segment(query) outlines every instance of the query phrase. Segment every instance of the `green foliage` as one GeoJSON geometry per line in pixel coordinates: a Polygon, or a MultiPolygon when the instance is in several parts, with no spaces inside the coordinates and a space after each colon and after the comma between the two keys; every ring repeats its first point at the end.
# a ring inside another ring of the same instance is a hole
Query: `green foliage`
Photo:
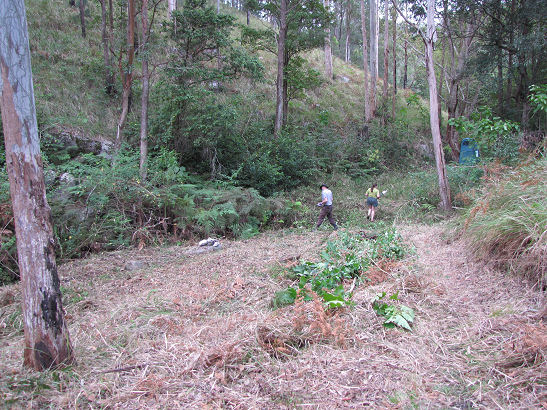
{"type": "Polygon", "coordinates": [[[533,105],[533,109],[534,113],[541,111],[547,114],[547,84],[540,85],[530,85],[530,92],[529,99],[533,105]]]}
{"type": "Polygon", "coordinates": [[[512,121],[503,119],[492,115],[491,109],[487,107],[481,107],[477,112],[472,114],[470,119],[463,117],[453,118],[449,120],[449,124],[454,126],[462,136],[474,138],[478,144],[483,157],[498,158],[510,163],[515,161],[518,157],[518,146],[519,142],[516,133],[519,129],[519,125],[512,121]]]}
{"type": "MultiPolygon", "coordinates": [[[[377,314],[384,317],[385,319],[383,323],[384,327],[391,328],[397,326],[406,330],[411,330],[411,324],[413,323],[415,315],[414,311],[410,307],[403,305],[397,305],[392,302],[387,303],[384,299],[387,294],[384,291],[376,295],[372,303],[372,307],[377,314]]],[[[397,292],[388,297],[390,301],[398,301],[398,292],[397,292]]]]}
{"type": "MultiPolygon", "coordinates": [[[[112,167],[109,160],[92,154],[84,154],[60,165],[50,164],[45,172],[54,178],[48,186],[48,201],[51,207],[58,247],[58,256],[62,259],[80,256],[94,251],[115,249],[128,246],[161,243],[168,237],[175,239],[181,235],[186,238],[208,235],[224,235],[249,238],[268,226],[290,226],[297,222],[302,209],[301,203],[264,198],[255,189],[248,189],[191,178],[183,167],[179,166],[176,153],[164,149],[151,153],[148,164],[148,178],[144,181],[140,178],[138,152],[124,148],[120,153],[116,165],[112,167]]],[[[0,280],[5,283],[17,276],[15,237],[13,231],[7,177],[4,172],[0,193],[0,208],[5,214],[0,215],[10,233],[1,236],[2,242],[0,280]]]]}
{"type": "Polygon", "coordinates": [[[299,55],[290,60],[285,70],[285,74],[288,85],[288,99],[302,99],[305,97],[304,90],[308,90],[317,88],[322,85],[323,81],[321,73],[310,67],[307,61],[299,55]]]}
{"type": "MultiPolygon", "coordinates": [[[[408,213],[413,211],[407,207],[419,209],[428,212],[436,208],[440,200],[438,186],[438,178],[434,170],[411,172],[399,178],[391,178],[390,185],[386,187],[391,198],[404,200],[408,206],[403,209],[404,216],[408,218],[408,213]]],[[[484,172],[481,167],[474,167],[454,165],[448,165],[446,168],[454,205],[459,207],[469,205],[464,201],[469,191],[478,187],[481,183],[484,172]]]]}
{"type": "Polygon", "coordinates": [[[221,81],[235,78],[243,73],[258,79],[262,78],[262,66],[257,59],[247,55],[244,50],[234,47],[230,39],[230,34],[235,26],[234,18],[228,15],[219,13],[204,0],[186,0],[180,11],[174,11],[174,22],[169,25],[171,37],[175,42],[176,46],[167,71],[169,76],[173,77],[177,83],[187,86],[194,86],[204,82],[221,81]],[[221,64],[208,64],[212,61],[221,58],[221,64]]]}
{"type": "MultiPolygon", "coordinates": [[[[375,259],[398,259],[403,257],[407,251],[400,236],[393,227],[389,227],[378,235],[376,240],[366,239],[358,234],[341,232],[338,238],[327,242],[325,249],[320,254],[321,262],[305,262],[294,267],[287,273],[287,277],[295,281],[306,300],[311,300],[311,296],[306,293],[306,289],[313,291],[322,298],[326,308],[331,308],[347,306],[351,306],[352,293],[347,293],[344,289],[343,283],[345,280],[362,278],[375,259]]],[[[272,301],[272,306],[275,308],[291,304],[296,300],[297,290],[293,286],[287,289],[277,292],[272,301]]]]}

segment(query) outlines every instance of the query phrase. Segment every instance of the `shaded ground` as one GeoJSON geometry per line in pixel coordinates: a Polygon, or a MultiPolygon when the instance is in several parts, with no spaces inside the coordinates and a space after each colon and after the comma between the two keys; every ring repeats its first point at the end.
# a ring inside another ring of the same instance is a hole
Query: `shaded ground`
{"type": "Polygon", "coordinates": [[[460,408],[527,408],[547,406],[546,381],[547,328],[541,316],[542,294],[518,279],[473,262],[463,241],[448,243],[442,239],[442,225],[400,227],[403,237],[416,248],[415,254],[399,264],[374,266],[372,285],[356,287],[353,308],[328,314],[311,302],[272,311],[269,304],[274,293],[287,285],[282,268],[297,259],[316,260],[328,232],[263,235],[251,240],[228,243],[218,252],[191,255],[184,247],[106,254],[65,265],[61,269],[68,320],[77,363],[66,371],[35,373],[22,368],[22,330],[17,286],[2,289],[7,306],[0,308],[0,329],[2,360],[0,364],[0,398],[16,407],[171,408],[295,408],[409,407],[460,408]],[[398,292],[402,302],[415,310],[416,318],[412,333],[385,329],[369,303],[378,291],[398,292]]]}

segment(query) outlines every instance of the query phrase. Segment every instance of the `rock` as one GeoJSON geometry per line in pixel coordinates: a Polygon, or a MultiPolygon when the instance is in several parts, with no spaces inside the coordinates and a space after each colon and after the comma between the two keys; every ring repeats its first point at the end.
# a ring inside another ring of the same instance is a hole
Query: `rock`
{"type": "Polygon", "coordinates": [[[76,143],[80,151],[80,152],[87,153],[92,153],[97,155],[101,153],[102,149],[102,143],[99,141],[94,140],[86,138],[77,138],[76,143]]]}
{"type": "Polygon", "coordinates": [[[345,76],[338,76],[340,77],[336,77],[338,78],[340,82],[344,83],[348,83],[350,82],[350,78],[349,78],[345,76]]]}
{"type": "Polygon", "coordinates": [[[124,270],[131,271],[133,271],[141,269],[148,267],[148,263],[143,261],[135,260],[130,260],[132,261],[127,261],[124,265],[124,270]]]}
{"type": "Polygon", "coordinates": [[[46,186],[50,186],[54,184],[57,176],[56,172],[52,169],[44,169],[44,176],[45,184],[46,186]]]}
{"type": "Polygon", "coordinates": [[[111,157],[111,153],[113,148],[113,142],[100,137],[96,137],[92,138],[88,137],[78,130],[55,129],[50,131],[50,134],[45,134],[44,138],[57,145],[59,145],[69,153],[71,157],[75,157],[79,154],[84,153],[92,153],[96,155],[102,155],[108,158],[111,157]]]}
{"type": "Polygon", "coordinates": [[[433,149],[431,145],[425,143],[421,143],[416,146],[418,152],[424,157],[428,159],[430,159],[434,158],[434,153],[433,149]]]}
{"type": "Polygon", "coordinates": [[[69,173],[63,173],[60,177],[59,179],[61,184],[65,185],[69,187],[75,186],[76,184],[74,176],[73,176],[69,173]]]}

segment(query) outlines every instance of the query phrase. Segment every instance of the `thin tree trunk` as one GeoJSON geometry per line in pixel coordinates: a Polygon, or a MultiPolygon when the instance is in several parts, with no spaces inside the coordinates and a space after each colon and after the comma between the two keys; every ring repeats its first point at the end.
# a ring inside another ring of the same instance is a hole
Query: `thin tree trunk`
{"type": "Polygon", "coordinates": [[[176,9],[176,0],[168,0],[168,16],[170,21],[173,17],[173,13],[176,9]]]}
{"type": "Polygon", "coordinates": [[[404,37],[405,35],[404,44],[404,58],[403,77],[403,89],[407,89],[408,75],[408,28],[406,23],[404,26],[405,32],[404,37]]]}
{"type": "Polygon", "coordinates": [[[389,66],[389,4],[390,0],[385,0],[384,17],[384,21],[385,25],[384,30],[384,69],[383,92],[383,97],[386,102],[388,95],[388,84],[389,72],[388,74],[389,66]]]}
{"type": "Polygon", "coordinates": [[[378,21],[378,0],[370,0],[370,64],[371,84],[370,93],[371,91],[370,106],[371,116],[374,116],[376,109],[376,90],[378,74],[378,36],[379,32],[378,21]]]}
{"type": "MultiPolygon", "coordinates": [[[[283,104],[283,117],[282,126],[285,126],[287,122],[288,116],[288,105],[289,101],[288,92],[288,83],[287,78],[284,74],[283,79],[283,90],[282,94],[283,104]]],[[[288,57],[286,49],[285,48],[284,64],[283,62],[284,70],[285,70],[288,65],[288,57]]]]}
{"type": "MultiPolygon", "coordinates": [[[[330,80],[332,80],[333,76],[332,48],[331,47],[331,29],[330,25],[325,28],[324,50],[325,70],[325,76],[330,80]]],[[[330,10],[330,0],[324,0],[324,6],[328,12],[330,10]]]]}
{"type": "Polygon", "coordinates": [[[84,1],[86,0],[79,0],[79,10],[81,26],[82,37],[85,38],[86,36],[86,32],[85,13],[85,5],[84,1]]]}
{"type": "Polygon", "coordinates": [[[345,63],[349,63],[351,59],[351,28],[350,24],[351,20],[351,0],[347,0],[346,22],[346,30],[345,51],[345,63]]]}
{"type": "Polygon", "coordinates": [[[148,139],[148,115],[149,93],[149,85],[150,75],[148,66],[149,54],[148,2],[148,0],[142,0],[142,9],[141,16],[143,39],[142,44],[144,48],[142,56],[142,85],[141,108],[140,150],[140,174],[142,179],[146,181],[147,173],[148,139]]]}
{"type": "Polygon", "coordinates": [[[24,364],[37,370],[45,370],[72,361],[69,334],[63,311],[60,287],[55,258],[55,239],[50,208],[47,202],[35,107],[26,14],[23,0],[12,0],[0,6],[0,27],[9,27],[9,30],[0,30],[0,105],[4,135],[6,164],[10,185],[10,192],[16,232],[17,248],[22,290],[22,312],[24,331],[24,364]]]}
{"type": "Polygon", "coordinates": [[[114,37],[113,33],[114,29],[113,16],[113,0],[108,0],[109,2],[109,28],[108,32],[109,38],[109,43],[111,47],[113,45],[114,37]]]}
{"type": "MultiPolygon", "coordinates": [[[[395,111],[397,88],[397,63],[396,54],[397,47],[396,49],[397,29],[397,12],[394,6],[392,9],[393,33],[392,41],[393,53],[393,69],[392,67],[393,75],[393,87],[392,110],[392,118],[395,119],[395,111]]],[[[396,0],[395,1],[396,4],[396,0]]]]}
{"type": "Polygon", "coordinates": [[[278,45],[277,62],[277,72],[276,95],[276,113],[274,125],[274,138],[278,137],[282,127],[284,119],[283,118],[283,93],[284,71],[285,44],[287,32],[287,0],[280,0],[280,12],[279,31],[277,41],[278,45]]]}
{"type": "Polygon", "coordinates": [[[107,31],[107,16],[105,0],[100,0],[101,8],[101,31],[103,47],[103,54],[105,67],[106,71],[105,82],[105,90],[108,95],[111,95],[113,92],[114,81],[113,74],[113,69],[111,59],[111,54],[109,48],[109,41],[107,31]]]}
{"type": "Polygon", "coordinates": [[[337,39],[339,49],[339,53],[341,51],[342,39],[342,31],[344,19],[344,10],[343,5],[340,5],[340,17],[338,27],[338,35],[336,36],[336,30],[335,28],[335,35],[336,37],[337,39]]]}
{"type": "Polygon", "coordinates": [[[361,0],[360,3],[361,23],[363,50],[363,60],[364,82],[364,92],[365,96],[364,100],[365,110],[364,108],[365,116],[365,122],[369,122],[371,118],[370,107],[369,95],[369,91],[368,56],[367,38],[366,21],[366,16],[365,11],[364,0],[361,0]]]}
{"type": "Polygon", "coordinates": [[[501,48],[497,50],[497,85],[498,101],[498,105],[497,109],[498,115],[503,116],[504,112],[504,102],[503,98],[504,94],[503,74],[502,59],[502,50],[501,48]]]}
{"type": "Polygon", "coordinates": [[[445,72],[445,49],[444,45],[447,41],[443,41],[443,45],[440,47],[442,48],[441,61],[440,79],[438,83],[438,109],[439,123],[441,130],[442,128],[442,94],[445,72]]]}
{"type": "Polygon", "coordinates": [[[456,160],[459,158],[460,148],[457,139],[457,132],[454,126],[450,124],[450,120],[456,117],[457,110],[459,101],[458,96],[458,82],[451,80],[447,98],[446,105],[448,117],[446,132],[446,139],[452,151],[453,159],[456,160]]]}
{"type": "MultiPolygon", "coordinates": [[[[498,47],[497,54],[497,85],[498,101],[498,105],[497,109],[498,115],[503,116],[504,112],[504,106],[503,102],[504,92],[503,69],[503,50],[498,47]]],[[[497,16],[497,20],[498,20],[496,29],[498,38],[501,42],[502,33],[501,12],[501,0],[497,0],[496,4],[497,16]]]]}
{"type": "MultiPolygon", "coordinates": [[[[507,73],[508,71],[507,82],[507,96],[506,98],[509,103],[512,97],[512,87],[513,65],[513,52],[509,50],[508,57],[508,68],[507,73]]],[[[513,48],[514,38],[514,20],[515,4],[515,0],[511,0],[511,4],[509,38],[509,44],[510,48],[513,48]]]]}
{"type": "Polygon", "coordinates": [[[127,72],[124,72],[120,58],[119,69],[123,84],[122,105],[122,110],[118,121],[115,145],[115,152],[114,159],[121,146],[122,140],[122,132],[126,121],[130,103],[130,99],[133,75],[134,44],[135,10],[135,0],[128,0],[128,24],[127,45],[128,49],[127,54],[128,58],[127,65],[127,72]]]}
{"type": "Polygon", "coordinates": [[[440,207],[447,211],[451,210],[451,205],[450,192],[446,169],[444,154],[442,145],[438,114],[438,97],[433,55],[433,48],[435,33],[435,0],[428,0],[427,15],[427,32],[424,41],[426,49],[426,62],[427,74],[430,102],[429,106],[430,110],[430,121],[438,178],[440,197],[440,207]]]}

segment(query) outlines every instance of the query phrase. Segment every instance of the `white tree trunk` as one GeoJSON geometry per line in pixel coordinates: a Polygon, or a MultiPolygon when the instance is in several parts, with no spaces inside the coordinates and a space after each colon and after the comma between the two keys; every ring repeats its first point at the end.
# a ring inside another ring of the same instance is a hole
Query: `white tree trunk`
{"type": "Polygon", "coordinates": [[[149,92],[149,85],[150,75],[148,66],[149,54],[148,5],[148,0],[142,0],[142,11],[141,16],[143,39],[143,48],[144,46],[142,62],[142,85],[141,108],[140,150],[140,174],[142,179],[145,180],[147,176],[148,139],[148,114],[149,92]]]}
{"type": "Polygon", "coordinates": [[[72,357],[67,326],[64,317],[59,280],[56,265],[53,228],[50,209],[47,203],[36,117],[26,17],[23,0],[4,1],[0,7],[0,85],[1,95],[0,104],[5,142],[6,162],[10,184],[10,191],[16,230],[17,247],[23,299],[23,318],[25,338],[24,364],[38,370],[47,369],[70,361],[72,357]]]}
{"type": "Polygon", "coordinates": [[[168,5],[168,12],[169,20],[173,19],[172,18],[172,13],[176,10],[177,6],[177,1],[175,0],[169,0],[167,1],[168,5]]]}
{"type": "Polygon", "coordinates": [[[363,49],[363,59],[364,81],[365,107],[365,122],[370,121],[371,117],[370,106],[369,83],[368,64],[368,55],[366,21],[366,17],[364,4],[364,0],[361,0],[360,4],[361,22],[362,35],[363,49]]]}
{"type": "Polygon", "coordinates": [[[451,205],[450,192],[446,169],[444,154],[442,145],[438,112],[438,100],[436,79],[434,67],[433,51],[433,47],[436,35],[435,28],[435,0],[428,0],[427,17],[427,31],[424,40],[426,51],[426,65],[430,102],[429,100],[430,118],[430,123],[433,141],[435,158],[438,177],[440,197],[440,207],[445,210],[451,210],[451,205]]]}
{"type": "Polygon", "coordinates": [[[346,28],[345,51],[345,63],[349,63],[351,59],[351,4],[351,0],[347,0],[346,21],[346,28]]]}
{"type": "MultiPolygon", "coordinates": [[[[333,64],[332,59],[331,38],[330,40],[331,34],[331,29],[329,25],[325,30],[324,50],[325,64],[325,74],[330,81],[333,77],[333,64]]],[[[330,13],[330,0],[324,0],[324,6],[330,13]]]]}
{"type": "Polygon", "coordinates": [[[378,13],[378,0],[370,0],[370,64],[371,86],[370,92],[371,94],[370,102],[371,106],[371,114],[373,117],[376,110],[376,90],[378,74],[378,38],[379,34],[378,13]]]}
{"type": "MultiPolygon", "coordinates": [[[[396,54],[397,48],[396,44],[397,34],[397,12],[394,6],[392,9],[392,15],[393,35],[392,39],[393,59],[392,75],[393,75],[392,106],[392,118],[395,119],[396,93],[397,95],[397,63],[396,54]]],[[[394,0],[394,5],[396,5],[396,0],[394,0]]]]}
{"type": "Polygon", "coordinates": [[[388,88],[389,52],[389,0],[385,0],[384,19],[385,26],[384,29],[384,71],[383,92],[383,96],[384,100],[387,100],[388,92],[388,88]]]}

